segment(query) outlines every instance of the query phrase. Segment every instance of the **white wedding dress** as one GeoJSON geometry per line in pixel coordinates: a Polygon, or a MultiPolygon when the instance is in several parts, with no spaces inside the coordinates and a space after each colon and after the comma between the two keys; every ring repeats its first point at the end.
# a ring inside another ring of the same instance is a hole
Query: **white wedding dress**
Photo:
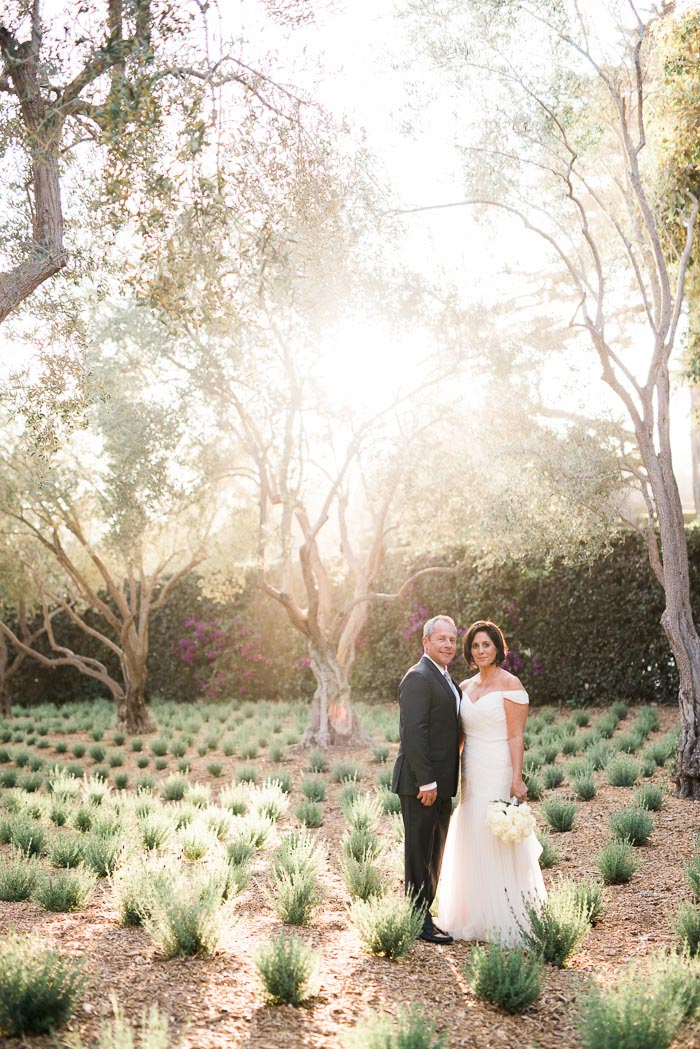
{"type": "Polygon", "coordinates": [[[460,801],[451,818],[445,849],[438,893],[439,903],[437,925],[456,939],[490,941],[512,946],[521,942],[518,924],[528,926],[523,898],[536,902],[546,900],[546,894],[538,859],[542,850],[534,832],[521,842],[507,843],[494,836],[486,824],[486,807],[491,800],[508,800],[512,778],[512,767],[508,743],[504,698],[523,704],[528,703],[527,691],[491,691],[473,703],[464,692],[460,713],[465,739],[461,762],[460,801]]]}

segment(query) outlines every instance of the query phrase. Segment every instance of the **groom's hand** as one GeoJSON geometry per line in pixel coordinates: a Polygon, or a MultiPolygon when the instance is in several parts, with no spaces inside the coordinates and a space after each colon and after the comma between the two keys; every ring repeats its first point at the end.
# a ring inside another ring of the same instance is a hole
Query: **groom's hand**
{"type": "Polygon", "coordinates": [[[428,790],[418,790],[417,798],[424,806],[428,807],[433,805],[437,799],[437,789],[435,788],[428,790]]]}

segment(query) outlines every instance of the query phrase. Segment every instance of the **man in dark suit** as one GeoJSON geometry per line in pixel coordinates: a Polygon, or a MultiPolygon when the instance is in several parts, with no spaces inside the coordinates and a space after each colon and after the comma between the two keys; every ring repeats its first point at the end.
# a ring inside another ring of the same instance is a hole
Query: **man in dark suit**
{"type": "Polygon", "coordinates": [[[459,718],[460,690],[450,677],[447,667],[456,655],[457,631],[454,621],[448,616],[438,615],[427,621],[423,631],[424,654],[419,662],[408,670],[399,687],[400,721],[400,746],[392,777],[392,791],[400,796],[405,835],[405,888],[419,903],[425,905],[426,913],[421,939],[434,943],[451,943],[453,939],[434,925],[429,911],[435,896],[452,807],[452,798],[457,793],[459,760],[459,718]]]}

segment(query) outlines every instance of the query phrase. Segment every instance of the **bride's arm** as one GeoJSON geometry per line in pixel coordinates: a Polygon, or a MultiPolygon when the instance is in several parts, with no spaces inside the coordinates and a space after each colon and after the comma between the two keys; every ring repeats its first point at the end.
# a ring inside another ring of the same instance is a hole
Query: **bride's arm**
{"type": "Polygon", "coordinates": [[[524,731],[528,713],[528,705],[517,703],[505,698],[504,703],[507,725],[508,741],[512,767],[512,779],[510,791],[511,796],[515,796],[519,802],[524,800],[527,795],[527,787],[522,778],[522,772],[524,753],[524,731]]]}

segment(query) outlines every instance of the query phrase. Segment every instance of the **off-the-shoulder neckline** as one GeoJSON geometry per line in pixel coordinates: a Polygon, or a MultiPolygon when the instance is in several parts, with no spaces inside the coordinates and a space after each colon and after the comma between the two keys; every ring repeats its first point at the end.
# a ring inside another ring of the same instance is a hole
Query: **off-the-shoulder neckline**
{"type": "Polygon", "coordinates": [[[509,694],[522,694],[527,695],[527,690],[523,689],[507,690],[498,689],[486,693],[475,700],[471,699],[467,691],[465,689],[464,694],[468,700],[472,705],[476,705],[484,699],[493,694],[500,694],[505,696],[509,694]]]}

